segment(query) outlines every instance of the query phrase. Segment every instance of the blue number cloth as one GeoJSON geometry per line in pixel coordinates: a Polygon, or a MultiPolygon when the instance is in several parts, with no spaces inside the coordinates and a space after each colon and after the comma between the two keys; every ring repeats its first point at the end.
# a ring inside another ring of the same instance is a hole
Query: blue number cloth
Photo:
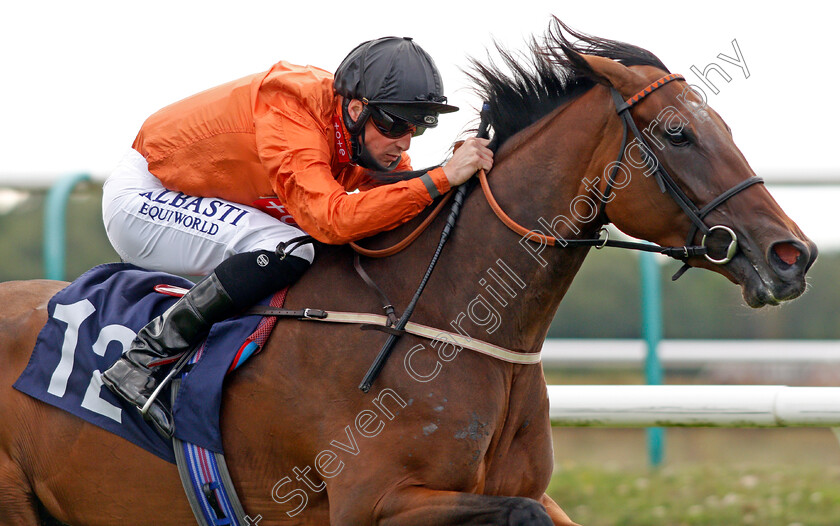
{"type": "MultiPolygon", "coordinates": [[[[164,273],[147,271],[129,264],[118,263],[102,265],[91,269],[50,299],[48,306],[49,319],[39,335],[29,363],[14,385],[18,390],[120,436],[172,463],[174,459],[171,442],[158,435],[142,418],[136,408],[123,402],[101,384],[100,374],[118,359],[140,328],[171,305],[177,299],[154,291],[155,285],[171,285],[188,288],[193,284],[184,278],[164,273]]],[[[261,316],[244,316],[216,324],[209,334],[199,361],[184,379],[173,409],[177,438],[222,454],[219,414],[224,376],[234,357],[261,320],[261,316]]],[[[171,394],[165,391],[159,399],[169,401],[171,394]]]]}

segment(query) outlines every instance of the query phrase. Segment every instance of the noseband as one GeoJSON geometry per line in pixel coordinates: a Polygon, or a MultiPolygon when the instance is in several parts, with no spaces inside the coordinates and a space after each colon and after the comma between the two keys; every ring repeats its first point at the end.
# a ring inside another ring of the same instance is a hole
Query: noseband
{"type": "MultiPolygon", "coordinates": [[[[693,223],[686,240],[686,247],[691,244],[698,230],[703,233],[700,246],[706,249],[705,257],[710,262],[722,265],[728,263],[736,254],[738,246],[737,236],[731,228],[721,225],[707,226],[703,220],[708,214],[729,199],[752,185],[764,182],[762,178],[754,176],[742,181],[718,196],[702,208],[698,208],[684,192],[660,162],[645,138],[636,125],[629,111],[633,106],[657,89],[674,80],[685,80],[683,76],[678,74],[670,74],[656,81],[625,101],[617,90],[611,87],[611,95],[617,111],[623,123],[623,138],[617,162],[621,161],[627,145],[628,128],[644,147],[649,158],[645,161],[655,163],[656,169],[654,174],[661,191],[669,194],[693,223]],[[726,232],[731,238],[723,258],[714,258],[709,254],[705,239],[716,230],[726,232]]],[[[610,175],[607,188],[601,199],[603,212],[613,187],[618,168],[617,163],[610,175]]],[[[677,278],[689,268],[685,266],[673,279],[677,278]]]]}

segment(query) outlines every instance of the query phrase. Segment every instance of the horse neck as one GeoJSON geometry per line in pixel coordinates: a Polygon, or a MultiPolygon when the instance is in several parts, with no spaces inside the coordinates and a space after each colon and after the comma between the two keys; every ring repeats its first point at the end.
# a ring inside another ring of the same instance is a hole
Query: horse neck
{"type": "MultiPolygon", "coordinates": [[[[468,198],[433,279],[421,302],[427,307],[421,316],[436,318],[442,328],[450,328],[452,320],[461,319],[460,327],[473,336],[508,348],[534,352],[539,350],[558,306],[588,252],[588,248],[565,249],[548,247],[537,257],[534,253],[538,248],[507,228],[493,213],[478,187],[468,198]]],[[[498,154],[496,163],[488,179],[496,200],[509,216],[527,228],[545,230],[538,221],[541,217],[549,223],[560,214],[572,219],[579,231],[575,233],[565,226],[557,227],[566,239],[590,237],[604,224],[599,217],[585,224],[571,217],[569,206],[575,197],[590,194],[582,183],[585,177],[594,180],[619,147],[615,120],[610,120],[602,93],[592,90],[565,107],[557,110],[512,138],[498,154]]]]}

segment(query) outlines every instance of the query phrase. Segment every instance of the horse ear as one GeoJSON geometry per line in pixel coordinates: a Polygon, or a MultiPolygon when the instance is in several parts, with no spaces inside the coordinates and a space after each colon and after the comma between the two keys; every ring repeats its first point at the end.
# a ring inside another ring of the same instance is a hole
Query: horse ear
{"type": "Polygon", "coordinates": [[[564,46],[563,49],[566,55],[573,64],[583,72],[598,82],[609,87],[614,87],[620,92],[624,92],[623,87],[630,91],[633,86],[639,83],[639,75],[619,62],[604,57],[593,55],[584,55],[564,46]]]}

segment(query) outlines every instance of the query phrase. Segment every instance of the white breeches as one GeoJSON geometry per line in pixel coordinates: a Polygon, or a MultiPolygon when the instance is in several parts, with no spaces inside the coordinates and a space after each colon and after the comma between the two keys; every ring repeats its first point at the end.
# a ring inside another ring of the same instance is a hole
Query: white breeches
{"type": "MultiPolygon", "coordinates": [[[[114,248],[124,261],[149,269],[196,276],[209,274],[221,262],[234,254],[258,250],[274,250],[277,244],[305,234],[302,230],[279,220],[253,207],[216,198],[201,198],[167,190],[157,178],[149,172],[147,162],[139,152],[130,149],[103,186],[103,219],[107,235],[114,248]]],[[[295,249],[294,255],[312,262],[315,251],[310,243],[295,249]]]]}

